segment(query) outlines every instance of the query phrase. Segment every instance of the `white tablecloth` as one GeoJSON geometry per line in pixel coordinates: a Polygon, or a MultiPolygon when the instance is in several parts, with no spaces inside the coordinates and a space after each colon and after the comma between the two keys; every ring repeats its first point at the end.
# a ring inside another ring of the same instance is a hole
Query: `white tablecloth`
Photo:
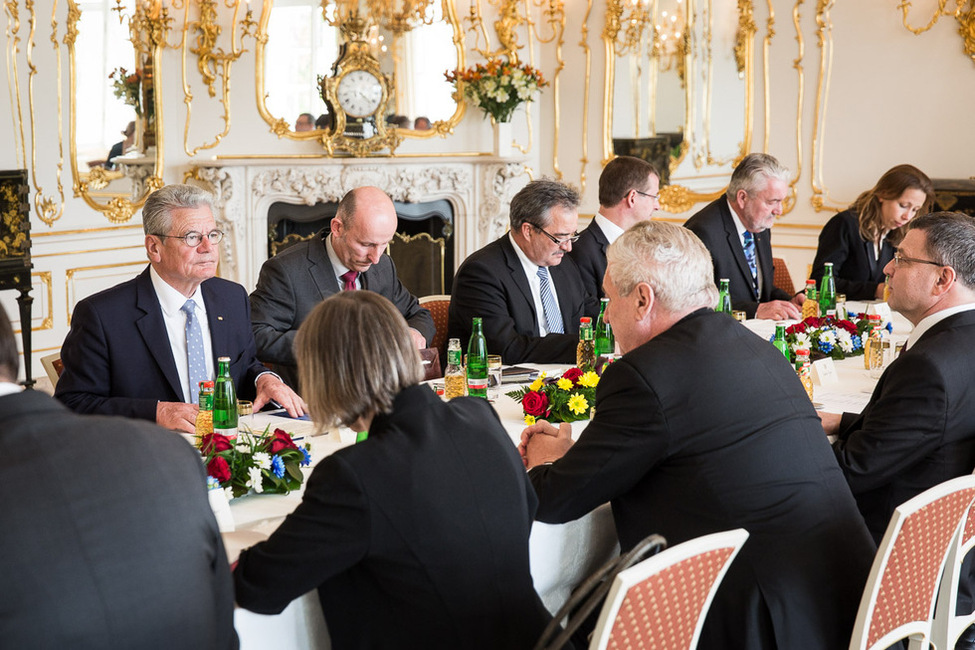
{"type": "MultiPolygon", "coordinates": [[[[533,524],[530,542],[531,569],[536,589],[547,607],[554,613],[567,599],[574,587],[603,563],[619,553],[611,511],[608,504],[578,520],[563,525],[533,524]]],[[[235,624],[243,650],[331,648],[317,592],[311,592],[291,603],[279,616],[264,616],[239,608],[235,611],[235,624]]],[[[269,536],[302,499],[299,491],[288,495],[251,495],[234,500],[230,507],[236,528],[235,532],[223,533],[229,559],[232,563],[242,550],[269,536]]],[[[266,414],[256,414],[242,420],[256,430],[263,430],[265,426],[281,427],[312,444],[313,463],[353,441],[355,435],[347,430],[316,435],[312,423],[270,416],[266,414]]],[[[520,405],[503,395],[494,406],[515,445],[524,427],[520,405]]],[[[585,421],[573,424],[573,432],[576,437],[585,427],[585,421]]],[[[505,384],[504,391],[516,386],[505,384]]]]}

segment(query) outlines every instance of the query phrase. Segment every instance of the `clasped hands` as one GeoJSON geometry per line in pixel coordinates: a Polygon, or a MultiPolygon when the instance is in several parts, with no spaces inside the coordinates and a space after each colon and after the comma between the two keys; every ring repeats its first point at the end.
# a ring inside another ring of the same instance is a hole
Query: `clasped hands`
{"type": "MultiPolygon", "coordinates": [[[[272,373],[264,373],[259,376],[256,383],[257,395],[254,401],[254,412],[258,411],[265,405],[272,400],[286,410],[291,417],[298,417],[307,413],[307,407],[304,401],[278,377],[272,373]]],[[[195,431],[196,418],[199,408],[197,404],[178,402],[158,402],[156,412],[156,423],[165,428],[191,433],[195,431]]]]}
{"type": "Polygon", "coordinates": [[[558,429],[543,419],[523,430],[520,443],[518,449],[526,468],[531,469],[538,465],[554,462],[563,456],[569,448],[573,445],[571,423],[560,423],[558,429]]]}

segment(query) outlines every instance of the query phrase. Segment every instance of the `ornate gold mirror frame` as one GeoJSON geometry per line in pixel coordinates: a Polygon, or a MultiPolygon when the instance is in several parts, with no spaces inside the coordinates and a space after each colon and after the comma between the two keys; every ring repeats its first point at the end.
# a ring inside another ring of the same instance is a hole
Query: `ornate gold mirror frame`
{"type": "MultiPolygon", "coordinates": [[[[695,156],[695,167],[699,169],[705,164],[723,164],[712,156],[709,148],[710,108],[713,102],[712,91],[713,64],[710,39],[713,0],[684,0],[688,32],[705,33],[707,42],[697,48],[691,43],[685,43],[683,49],[684,57],[683,66],[686,83],[685,106],[685,135],[678,158],[671,161],[671,171],[676,170],[690,148],[697,147],[702,152],[695,156]],[[703,97],[704,114],[701,135],[695,132],[697,96],[703,97]],[[696,21],[701,20],[697,6],[698,2],[705,2],[708,25],[695,28],[696,21]],[[705,67],[705,82],[695,84],[701,66],[705,67]],[[703,52],[705,60],[695,60],[695,52],[703,52]]],[[[633,32],[641,23],[653,39],[654,28],[647,16],[655,16],[656,6],[649,10],[641,3],[634,4],[625,0],[607,0],[606,18],[603,35],[606,57],[604,80],[604,125],[602,143],[604,164],[613,158],[613,95],[615,83],[617,57],[626,55],[640,35],[633,32]]],[[[752,134],[754,78],[753,51],[755,29],[752,0],[737,0],[738,23],[733,54],[739,74],[744,83],[744,128],[742,140],[734,164],[750,151],[752,134]]],[[[710,192],[701,192],[673,183],[660,188],[660,201],[662,210],[674,213],[685,212],[698,203],[716,199],[724,192],[725,188],[710,192]]],[[[650,66],[644,74],[653,74],[655,66],[650,66]]]]}
{"type": "MultiPolygon", "coordinates": [[[[257,109],[260,114],[270,127],[271,131],[279,137],[286,137],[293,140],[315,140],[321,142],[329,156],[330,131],[321,129],[299,132],[293,130],[287,119],[273,115],[267,107],[265,80],[266,50],[269,38],[268,27],[275,0],[264,0],[263,6],[256,34],[255,61],[257,109]]],[[[455,91],[453,96],[456,106],[454,113],[447,119],[432,122],[428,130],[416,130],[395,127],[389,129],[396,138],[430,138],[436,136],[445,137],[453,131],[462,118],[466,110],[466,103],[460,93],[455,91]]],[[[442,16],[444,21],[450,25],[453,33],[452,41],[456,52],[458,69],[466,67],[464,36],[453,0],[441,0],[442,16]]],[[[363,15],[372,15],[376,1],[366,3],[368,11],[363,11],[363,15]]],[[[330,75],[331,69],[318,71],[322,75],[330,75]]],[[[398,64],[396,73],[403,74],[398,64]]],[[[326,4],[329,0],[322,0],[322,6],[326,4]]]]}
{"type": "Polygon", "coordinates": [[[163,142],[162,114],[158,79],[160,68],[161,39],[164,35],[166,25],[162,22],[166,17],[151,13],[152,4],[138,5],[134,17],[129,18],[131,38],[136,54],[144,71],[144,77],[152,79],[151,98],[144,96],[153,105],[155,145],[153,149],[151,170],[148,164],[133,174],[133,186],[141,189],[127,198],[121,195],[110,196],[106,202],[97,192],[104,189],[113,178],[113,174],[101,168],[85,171],[79,169],[77,150],[77,74],[79,62],[75,47],[81,11],[75,0],[68,0],[67,32],[65,38],[69,59],[70,160],[72,172],[74,196],[82,198],[91,207],[101,212],[113,223],[123,223],[129,221],[136,210],[140,209],[149,193],[162,186],[161,173],[163,166],[163,142]]]}

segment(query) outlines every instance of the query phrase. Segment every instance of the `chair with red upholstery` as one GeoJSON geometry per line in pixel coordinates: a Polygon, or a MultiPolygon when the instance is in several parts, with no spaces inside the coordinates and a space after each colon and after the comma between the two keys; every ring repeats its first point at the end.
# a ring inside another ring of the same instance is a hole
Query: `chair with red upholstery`
{"type": "Polygon", "coordinates": [[[730,564],[748,537],[743,528],[693,539],[663,551],[618,574],[615,579],[604,604],[591,641],[590,650],[602,650],[608,648],[638,648],[668,650],[691,650],[696,647],[704,619],[716,591],[730,564]]]}
{"type": "Polygon", "coordinates": [[[911,650],[926,649],[931,641],[934,612],[940,581],[950,547],[959,529],[963,515],[969,510],[975,497],[975,476],[969,475],[950,480],[933,487],[896,508],[878,550],[863,593],[849,650],[876,650],[887,648],[897,641],[908,638],[911,650]]]}
{"type": "Polygon", "coordinates": [[[960,615],[956,614],[957,601],[961,579],[962,561],[975,547],[975,502],[967,511],[949,550],[938,596],[932,631],[932,641],[937,649],[949,649],[955,647],[960,635],[970,626],[975,623],[975,612],[960,615]]]}
{"type": "Polygon", "coordinates": [[[795,287],[787,266],[783,258],[773,257],[773,283],[775,287],[781,289],[791,296],[795,294],[795,287]]]}
{"type": "MultiPolygon", "coordinates": [[[[446,365],[448,311],[450,302],[450,295],[430,295],[419,298],[420,305],[427,309],[431,314],[436,330],[432,341],[429,347],[438,349],[441,365],[446,365]]],[[[466,346],[466,342],[461,342],[462,346],[466,346]]]]}

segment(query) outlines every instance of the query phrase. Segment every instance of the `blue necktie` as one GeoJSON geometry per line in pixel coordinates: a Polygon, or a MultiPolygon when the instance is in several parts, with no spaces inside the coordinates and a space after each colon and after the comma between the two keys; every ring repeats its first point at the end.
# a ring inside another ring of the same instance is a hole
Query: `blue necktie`
{"type": "Polygon", "coordinates": [[[547,328],[549,333],[564,333],[564,329],[562,321],[562,316],[557,302],[551,290],[551,283],[549,273],[547,267],[539,267],[537,272],[540,282],[540,295],[547,328]]]}
{"type": "Polygon", "coordinates": [[[744,239],[744,254],[748,263],[751,272],[753,289],[757,288],[757,264],[755,243],[753,234],[746,230],[743,237],[744,239]]]}
{"type": "Polygon", "coordinates": [[[187,300],[181,309],[186,315],[185,333],[186,341],[190,403],[198,403],[199,383],[207,380],[205,358],[201,327],[195,313],[196,303],[192,300],[187,300]]]}

